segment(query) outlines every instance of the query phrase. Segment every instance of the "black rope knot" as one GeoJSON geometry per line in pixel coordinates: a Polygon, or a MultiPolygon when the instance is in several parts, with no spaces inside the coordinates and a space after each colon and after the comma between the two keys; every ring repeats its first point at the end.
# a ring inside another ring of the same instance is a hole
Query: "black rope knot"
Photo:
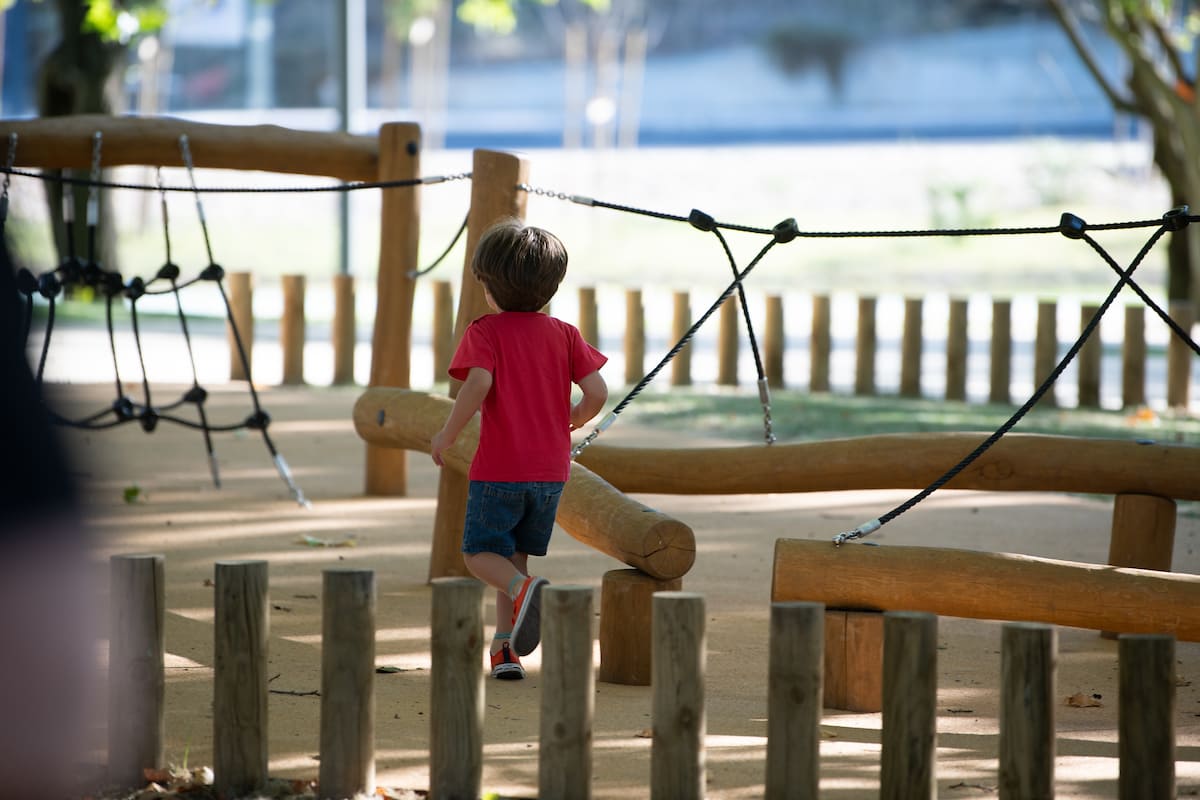
{"type": "Polygon", "coordinates": [[[247,429],[254,430],[266,430],[270,423],[270,417],[268,413],[262,410],[259,410],[248,416],[244,424],[247,429]]]}
{"type": "Polygon", "coordinates": [[[1087,228],[1087,223],[1079,217],[1069,212],[1063,212],[1060,218],[1059,231],[1068,238],[1077,240],[1083,238],[1087,228]]]}
{"type": "Polygon", "coordinates": [[[214,263],[203,269],[199,277],[203,280],[218,281],[222,280],[225,275],[224,268],[214,263]]]}
{"type": "Polygon", "coordinates": [[[117,296],[123,293],[125,288],[122,276],[119,272],[113,271],[111,272],[102,272],[102,276],[100,284],[101,288],[110,296],[117,296]]]}
{"type": "Polygon", "coordinates": [[[56,276],[52,273],[45,273],[37,279],[37,290],[45,299],[52,299],[58,295],[62,289],[62,285],[56,276]]]}
{"type": "Polygon", "coordinates": [[[194,403],[198,405],[202,404],[207,399],[207,393],[205,389],[199,385],[195,385],[184,394],[183,399],[186,402],[194,403]]]}
{"type": "Polygon", "coordinates": [[[711,232],[715,230],[717,226],[715,219],[706,213],[696,209],[692,209],[688,218],[688,222],[695,228],[701,231],[707,232],[711,232]]]}
{"type": "Polygon", "coordinates": [[[1164,213],[1163,218],[1165,228],[1172,232],[1177,232],[1186,228],[1190,221],[1188,205],[1181,205],[1170,210],[1164,213]]]}
{"type": "Polygon", "coordinates": [[[142,413],[139,418],[141,426],[146,433],[152,433],[155,429],[159,420],[159,414],[154,408],[146,408],[142,413]]]}
{"type": "Polygon", "coordinates": [[[124,291],[126,297],[131,301],[135,301],[142,297],[146,291],[145,283],[141,277],[134,276],[127,284],[124,291]]]}
{"type": "Polygon", "coordinates": [[[133,419],[135,416],[133,402],[126,396],[122,395],[115,400],[112,405],[112,410],[119,421],[124,422],[133,419]]]}
{"type": "Polygon", "coordinates": [[[775,225],[772,229],[772,234],[775,242],[780,244],[787,243],[795,239],[799,234],[799,230],[797,222],[794,218],[788,218],[775,225]]]}
{"type": "Polygon", "coordinates": [[[180,268],[175,264],[168,261],[157,272],[156,277],[163,280],[174,281],[180,276],[180,268]]]}
{"type": "Polygon", "coordinates": [[[29,270],[25,268],[21,268],[15,275],[18,292],[23,295],[30,296],[39,290],[39,283],[37,277],[29,270]]]}

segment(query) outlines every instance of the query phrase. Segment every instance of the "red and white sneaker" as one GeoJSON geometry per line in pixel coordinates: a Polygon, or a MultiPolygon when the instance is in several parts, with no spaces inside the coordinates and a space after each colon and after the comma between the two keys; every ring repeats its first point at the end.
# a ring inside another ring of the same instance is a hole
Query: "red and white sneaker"
{"type": "Polygon", "coordinates": [[[508,642],[504,642],[500,650],[495,653],[491,654],[491,676],[496,679],[511,680],[517,680],[525,678],[525,672],[518,658],[511,650],[508,642]]]}
{"type": "Polygon", "coordinates": [[[550,583],[544,577],[528,576],[524,582],[514,601],[513,623],[511,637],[513,648],[519,656],[525,656],[534,651],[540,642],[540,610],[541,590],[550,583]]]}

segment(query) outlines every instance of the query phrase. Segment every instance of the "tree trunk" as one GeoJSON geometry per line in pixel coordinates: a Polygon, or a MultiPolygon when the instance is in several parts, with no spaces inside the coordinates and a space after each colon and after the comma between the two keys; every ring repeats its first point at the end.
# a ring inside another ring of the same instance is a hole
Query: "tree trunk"
{"type": "MultiPolygon", "coordinates": [[[[104,42],[97,33],[82,30],[88,3],[78,0],[56,0],[55,6],[59,16],[61,39],[40,67],[38,77],[38,111],[40,116],[49,117],[91,113],[111,114],[113,110],[109,95],[109,87],[114,69],[121,61],[125,51],[121,45],[104,42]]],[[[89,254],[87,230],[87,186],[71,187],[74,198],[73,253],[86,264],[90,255],[106,269],[117,269],[116,248],[116,228],[112,218],[112,205],[106,191],[99,191],[100,200],[95,253],[89,254]]],[[[50,218],[60,263],[67,258],[69,252],[62,212],[64,185],[52,181],[45,184],[50,218]]],[[[91,177],[85,171],[72,177],[91,177]]]]}

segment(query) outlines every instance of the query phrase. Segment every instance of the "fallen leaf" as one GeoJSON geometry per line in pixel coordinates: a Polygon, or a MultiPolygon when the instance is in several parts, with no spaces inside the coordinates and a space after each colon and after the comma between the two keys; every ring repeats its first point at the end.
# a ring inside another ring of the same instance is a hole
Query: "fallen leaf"
{"type": "Polygon", "coordinates": [[[651,728],[645,728],[635,734],[635,738],[653,738],[653,732],[651,728]]]}
{"type": "Polygon", "coordinates": [[[215,584],[213,580],[209,578],[204,579],[202,586],[210,588],[215,587],[215,584]]]}
{"type": "Polygon", "coordinates": [[[991,793],[997,791],[997,787],[978,783],[969,783],[960,781],[947,787],[949,789],[977,789],[982,791],[991,793]]]}
{"type": "Polygon", "coordinates": [[[124,488],[123,493],[124,502],[131,504],[138,502],[141,496],[141,490],[139,486],[134,484],[124,488]]]}
{"type": "Polygon", "coordinates": [[[974,713],[973,709],[961,708],[947,708],[946,711],[951,714],[969,714],[974,713]]]}
{"type": "Polygon", "coordinates": [[[1102,702],[1098,699],[1096,695],[1090,695],[1080,692],[1066,698],[1065,704],[1072,707],[1085,708],[1098,707],[1103,707],[1102,702]]]}
{"type": "Polygon", "coordinates": [[[309,535],[306,535],[295,541],[296,543],[311,547],[324,548],[333,548],[356,547],[356,541],[352,538],[343,540],[339,542],[333,542],[309,535]]]}

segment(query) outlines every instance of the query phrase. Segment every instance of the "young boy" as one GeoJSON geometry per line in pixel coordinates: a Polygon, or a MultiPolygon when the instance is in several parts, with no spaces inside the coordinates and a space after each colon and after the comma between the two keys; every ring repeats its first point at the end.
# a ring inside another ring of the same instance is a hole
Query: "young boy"
{"type": "Polygon", "coordinates": [[[598,413],[607,399],[607,386],[598,371],[608,359],[585,341],[576,328],[540,311],[555,293],[567,269],[567,252],[559,239],[547,231],[508,219],[489,228],[478,242],[471,266],[493,313],[470,323],[452,360],[448,373],[463,383],[447,421],[431,442],[432,460],[441,467],[442,455],[477,411],[481,411],[480,441],[470,469],[463,549],[466,566],[478,578],[497,590],[496,631],[490,648],[492,677],[521,680],[525,674],[518,658],[534,651],[540,640],[540,593],[547,579],[528,575],[528,557],[546,555],[559,499],[570,468],[570,430],[581,427],[598,413]],[[571,404],[571,383],[579,385],[583,398],[571,404]]]}

